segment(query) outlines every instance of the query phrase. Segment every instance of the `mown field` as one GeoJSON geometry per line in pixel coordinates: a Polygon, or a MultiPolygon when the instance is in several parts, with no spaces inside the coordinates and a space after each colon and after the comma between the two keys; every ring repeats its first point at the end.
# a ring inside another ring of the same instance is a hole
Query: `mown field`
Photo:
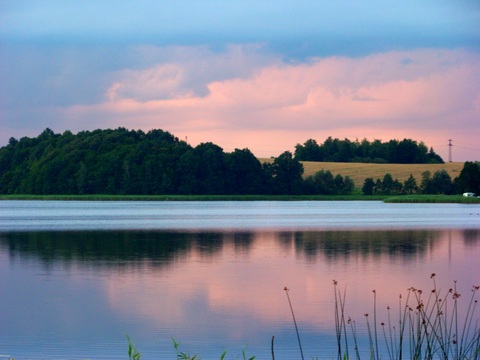
{"type": "MultiPolygon", "coordinates": [[[[301,162],[304,167],[304,176],[312,175],[318,171],[323,170],[329,170],[333,175],[340,174],[344,177],[348,176],[354,181],[356,188],[361,188],[366,178],[373,178],[374,182],[378,178],[382,179],[386,173],[390,173],[394,179],[397,179],[402,182],[406,180],[411,174],[415,177],[417,184],[420,184],[423,172],[430,171],[432,175],[437,171],[444,169],[448,172],[452,180],[458,176],[463,168],[464,162],[451,162],[443,164],[382,164],[360,163],[317,162],[301,162]]],[[[274,160],[262,158],[260,162],[269,162],[274,160]]]]}

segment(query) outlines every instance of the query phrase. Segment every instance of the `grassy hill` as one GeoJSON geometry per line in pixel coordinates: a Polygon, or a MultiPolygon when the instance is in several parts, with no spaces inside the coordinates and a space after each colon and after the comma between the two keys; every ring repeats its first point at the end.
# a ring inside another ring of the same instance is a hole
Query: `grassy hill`
{"type": "MultiPolygon", "coordinates": [[[[463,168],[464,162],[451,162],[443,164],[383,164],[361,163],[316,162],[301,162],[304,167],[304,176],[312,175],[316,172],[322,170],[329,170],[333,175],[340,174],[344,177],[348,176],[352,178],[357,188],[361,188],[366,178],[373,178],[374,182],[378,178],[382,179],[386,173],[390,173],[393,178],[403,182],[412,174],[419,184],[421,180],[423,172],[430,171],[432,175],[437,171],[444,169],[448,172],[452,180],[458,176],[463,168]]],[[[261,158],[260,162],[269,162],[273,159],[261,158]]]]}

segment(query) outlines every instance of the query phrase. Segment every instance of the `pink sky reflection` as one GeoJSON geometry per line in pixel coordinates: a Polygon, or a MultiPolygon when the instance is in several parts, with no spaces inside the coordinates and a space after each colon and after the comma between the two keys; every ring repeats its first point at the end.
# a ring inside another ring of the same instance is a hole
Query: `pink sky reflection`
{"type": "Polygon", "coordinates": [[[320,330],[332,330],[334,305],[332,279],[338,280],[340,291],[347,290],[347,314],[360,323],[364,321],[363,314],[373,311],[373,298],[372,289],[376,289],[379,308],[385,309],[387,305],[398,310],[398,295],[413,286],[429,291],[432,287],[431,273],[436,273],[437,284],[446,290],[457,280],[465,295],[463,301],[468,301],[468,290],[480,280],[475,274],[480,273],[480,268],[477,261],[480,255],[478,247],[470,249],[464,245],[463,234],[458,231],[435,232],[433,242],[427,242],[425,252],[413,254],[409,257],[390,255],[386,253],[364,255],[360,253],[340,256],[329,260],[320,250],[315,258],[305,261],[305,254],[293,248],[293,238],[281,247],[274,233],[256,233],[251,249],[241,256],[235,254],[232,242],[225,244],[221,251],[208,258],[194,250],[170,267],[158,269],[146,267],[146,271],[133,271],[129,273],[110,274],[107,280],[107,296],[113,308],[120,312],[126,312],[163,326],[173,326],[177,323],[189,323],[193,329],[201,329],[204,316],[218,317],[228,322],[232,318],[254,319],[264,324],[276,324],[289,323],[291,319],[287,301],[283,288],[288,286],[298,322],[320,330]],[[197,310],[190,308],[194,298],[205,306],[197,310]],[[192,314],[200,310],[207,313],[197,319],[192,314]]]}

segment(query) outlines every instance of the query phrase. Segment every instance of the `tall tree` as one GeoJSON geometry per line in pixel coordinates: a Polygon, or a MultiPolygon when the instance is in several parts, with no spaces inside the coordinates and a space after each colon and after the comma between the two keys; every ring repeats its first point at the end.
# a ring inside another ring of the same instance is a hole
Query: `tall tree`
{"type": "Polygon", "coordinates": [[[226,163],[227,169],[226,176],[226,192],[232,194],[258,194],[262,192],[262,165],[249,149],[242,149],[244,150],[235,149],[235,151],[226,155],[226,163]]]}
{"type": "Polygon", "coordinates": [[[454,186],[450,176],[446,170],[442,169],[443,170],[436,171],[433,176],[432,179],[432,183],[433,193],[437,194],[441,194],[450,195],[454,193],[454,186]]]}
{"type": "Polygon", "coordinates": [[[455,181],[455,186],[458,193],[471,192],[475,193],[480,196],[480,162],[470,162],[466,161],[458,177],[455,181]]]}
{"type": "Polygon", "coordinates": [[[418,191],[418,187],[415,179],[411,173],[410,176],[405,181],[403,185],[403,191],[407,194],[413,194],[417,192],[418,191]]]}
{"type": "Polygon", "coordinates": [[[274,185],[274,192],[278,194],[300,194],[302,190],[302,185],[303,165],[298,160],[294,159],[292,153],[288,151],[286,151],[276,158],[273,163],[274,185]]]}
{"type": "Polygon", "coordinates": [[[366,178],[362,187],[362,193],[365,195],[373,195],[374,193],[375,183],[373,179],[374,178],[366,178]]]}

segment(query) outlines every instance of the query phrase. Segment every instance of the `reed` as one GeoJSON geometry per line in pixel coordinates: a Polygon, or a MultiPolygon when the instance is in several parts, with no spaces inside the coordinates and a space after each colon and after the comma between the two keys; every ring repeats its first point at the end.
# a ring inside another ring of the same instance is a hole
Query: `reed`
{"type": "MultiPolygon", "coordinates": [[[[392,321],[390,307],[387,307],[387,320],[378,324],[377,315],[376,291],[374,289],[374,321],[370,324],[369,315],[365,314],[369,345],[369,359],[381,359],[386,358],[394,360],[409,359],[436,359],[467,360],[480,358],[480,319],[476,318],[477,302],[476,296],[480,286],[473,286],[470,298],[466,303],[459,304],[461,296],[457,289],[457,283],[447,291],[438,288],[435,279],[435,274],[431,274],[433,289],[427,293],[413,287],[408,289],[405,304],[401,294],[399,300],[398,324],[392,321]],[[386,353],[381,353],[379,347],[378,326],[381,326],[386,353]],[[464,305],[466,314],[462,319],[459,310],[459,305],[464,305]]],[[[349,347],[346,332],[347,328],[345,320],[345,295],[340,293],[337,282],[334,280],[335,302],[335,316],[338,359],[349,359],[349,347]]],[[[355,357],[361,359],[358,350],[357,335],[355,327],[351,326],[351,336],[354,341],[355,357]]]]}
{"type": "Polygon", "coordinates": [[[137,351],[135,346],[132,342],[129,336],[127,334],[128,346],[128,350],[129,360],[140,360],[141,358],[141,354],[137,351]]]}
{"type": "Polygon", "coordinates": [[[288,293],[289,291],[290,290],[286,287],[284,287],[284,290],[287,296],[288,301],[290,308],[293,320],[295,327],[296,332],[301,356],[302,360],[304,360],[303,349],[301,344],[301,340],[298,328],[296,321],[294,312],[292,304],[288,293]]]}
{"type": "MultiPolygon", "coordinates": [[[[197,354],[192,355],[187,352],[183,351],[180,350],[180,343],[178,342],[173,338],[172,337],[173,344],[175,351],[177,360],[201,360],[197,354]]],[[[242,351],[241,358],[244,360],[253,360],[257,357],[254,356],[250,357],[248,357],[247,352],[245,348],[243,348],[242,351]]],[[[226,349],[220,356],[219,360],[224,360],[227,354],[227,353],[226,349]]],[[[237,359],[239,358],[238,356],[237,359]]]]}
{"type": "MultiPolygon", "coordinates": [[[[368,359],[373,360],[387,359],[394,360],[429,360],[433,359],[446,360],[480,360],[480,319],[477,314],[478,300],[476,299],[480,286],[472,286],[471,295],[463,303],[455,280],[452,287],[445,291],[437,286],[435,274],[431,274],[433,287],[428,293],[413,287],[407,289],[406,297],[399,293],[398,310],[398,316],[396,320],[389,305],[386,309],[386,320],[379,323],[377,309],[377,291],[373,289],[373,323],[368,313],[364,315],[366,323],[368,340],[368,359]],[[464,316],[461,315],[460,306],[464,307],[464,316]]],[[[346,290],[340,291],[338,282],[333,280],[334,294],[334,314],[337,360],[361,359],[361,351],[358,339],[359,335],[357,331],[356,322],[346,315],[346,290]]],[[[177,360],[200,360],[198,354],[191,354],[180,350],[180,344],[172,338],[177,360]]],[[[295,327],[301,358],[304,359],[300,335],[296,320],[293,306],[289,296],[289,289],[284,287],[295,327]]],[[[129,360],[140,360],[140,354],[127,335],[129,360]]],[[[244,360],[254,360],[256,356],[248,357],[244,347],[241,357],[244,360]]],[[[271,347],[272,359],[275,360],[274,349],[274,337],[272,337],[271,347]]],[[[220,356],[220,360],[224,360],[228,352],[224,351],[220,356]]]]}

